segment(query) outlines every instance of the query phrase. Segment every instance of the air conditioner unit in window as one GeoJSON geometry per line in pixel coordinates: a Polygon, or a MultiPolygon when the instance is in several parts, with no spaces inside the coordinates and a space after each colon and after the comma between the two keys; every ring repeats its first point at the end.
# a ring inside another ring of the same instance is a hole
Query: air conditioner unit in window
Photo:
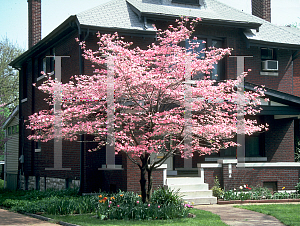
{"type": "Polygon", "coordinates": [[[266,61],[262,61],[262,70],[265,71],[278,71],[278,61],[274,60],[264,60],[266,61]]]}

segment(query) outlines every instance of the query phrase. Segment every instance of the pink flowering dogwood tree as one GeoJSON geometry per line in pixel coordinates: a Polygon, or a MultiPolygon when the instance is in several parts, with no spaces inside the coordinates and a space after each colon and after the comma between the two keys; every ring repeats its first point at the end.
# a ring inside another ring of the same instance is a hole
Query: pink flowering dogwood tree
{"type": "MultiPolygon", "coordinates": [[[[99,34],[99,49],[95,51],[87,49],[84,42],[79,43],[84,51],[83,56],[94,64],[94,75],[76,75],[67,83],[60,85],[63,100],[61,114],[61,136],[65,139],[72,141],[77,140],[79,134],[90,134],[94,136],[94,141],[98,142],[98,147],[94,151],[107,144],[107,124],[112,122],[114,127],[115,152],[125,152],[129,159],[139,167],[141,172],[140,183],[143,203],[149,201],[152,193],[152,172],[164,163],[167,158],[177,155],[184,157],[191,157],[193,153],[208,154],[237,145],[233,138],[237,132],[237,85],[244,78],[245,74],[241,75],[238,80],[230,80],[218,82],[209,78],[213,66],[226,55],[230,54],[230,49],[210,48],[199,52],[195,51],[199,45],[196,38],[189,39],[199,19],[191,20],[187,19],[178,20],[176,28],[171,25],[166,31],[157,30],[157,41],[145,49],[131,47],[132,43],[125,42],[118,34],[99,34]],[[113,60],[114,117],[108,122],[108,71],[108,59],[113,60]],[[189,48],[182,47],[181,43],[191,39],[189,48]],[[206,75],[202,80],[193,80],[199,73],[206,75]],[[189,141],[190,148],[186,149],[185,142],[189,141]],[[148,176],[148,188],[146,184],[146,172],[148,176]],[[163,158],[155,158],[159,153],[163,158]]],[[[53,109],[38,112],[29,117],[28,129],[35,130],[35,133],[27,138],[46,142],[54,138],[54,116],[53,109]]],[[[257,107],[260,103],[259,98],[264,96],[263,89],[257,88],[255,92],[245,91],[244,96],[243,115],[254,115],[260,111],[257,107]]],[[[49,77],[48,81],[37,88],[50,95],[49,104],[52,105],[57,97],[54,93],[57,82],[49,77]]],[[[249,135],[266,128],[253,120],[244,120],[245,134],[249,135]]]]}

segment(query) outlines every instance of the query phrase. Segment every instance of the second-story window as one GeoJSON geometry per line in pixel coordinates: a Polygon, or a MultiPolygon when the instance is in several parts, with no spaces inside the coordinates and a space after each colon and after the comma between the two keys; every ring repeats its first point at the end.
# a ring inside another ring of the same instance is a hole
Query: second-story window
{"type": "MultiPolygon", "coordinates": [[[[207,49],[209,51],[208,47],[222,48],[223,46],[223,41],[220,39],[214,39],[208,38],[202,39],[204,38],[200,38],[197,40],[186,40],[185,45],[186,48],[189,48],[191,42],[193,43],[197,43],[199,46],[193,50],[199,52],[202,51],[200,50],[207,49]]],[[[213,65],[214,67],[215,68],[210,71],[210,75],[209,75],[211,79],[219,81],[225,79],[225,66],[224,59],[223,59],[218,62],[218,63],[213,65]]],[[[198,80],[203,78],[205,75],[202,73],[200,73],[192,78],[195,80],[198,80]]],[[[204,59],[206,54],[202,53],[198,55],[200,56],[198,57],[204,59]]]]}
{"type": "Polygon", "coordinates": [[[277,58],[276,49],[268,48],[261,48],[261,55],[262,67],[262,71],[270,72],[274,71],[278,71],[278,63],[277,58]]]}

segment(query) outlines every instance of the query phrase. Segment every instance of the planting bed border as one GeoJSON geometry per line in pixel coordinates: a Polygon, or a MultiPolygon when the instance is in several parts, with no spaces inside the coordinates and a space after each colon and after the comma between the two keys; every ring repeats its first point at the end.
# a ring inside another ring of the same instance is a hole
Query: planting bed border
{"type": "Polygon", "coordinates": [[[300,202],[300,199],[266,199],[262,200],[231,200],[227,201],[219,200],[218,199],[217,204],[221,205],[226,204],[238,204],[255,203],[278,203],[295,202],[300,202]]]}

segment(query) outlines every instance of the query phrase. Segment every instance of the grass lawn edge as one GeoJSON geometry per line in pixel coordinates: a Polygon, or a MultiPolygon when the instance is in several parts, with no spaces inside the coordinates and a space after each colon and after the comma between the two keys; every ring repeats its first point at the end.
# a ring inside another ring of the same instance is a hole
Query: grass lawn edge
{"type": "Polygon", "coordinates": [[[184,224],[192,226],[196,226],[201,225],[205,226],[228,225],[221,221],[220,216],[219,216],[208,211],[201,210],[193,208],[195,209],[190,209],[190,213],[197,215],[195,218],[186,218],[163,220],[148,220],[150,221],[145,220],[141,221],[125,220],[101,220],[95,217],[95,214],[71,215],[67,215],[63,216],[59,215],[50,215],[44,214],[42,216],[52,220],[48,221],[56,223],[60,222],[64,222],[75,225],[88,226],[104,225],[113,226],[124,226],[129,224],[136,226],[148,226],[146,225],[153,226],[161,225],[168,226],[180,226],[184,224]]]}

